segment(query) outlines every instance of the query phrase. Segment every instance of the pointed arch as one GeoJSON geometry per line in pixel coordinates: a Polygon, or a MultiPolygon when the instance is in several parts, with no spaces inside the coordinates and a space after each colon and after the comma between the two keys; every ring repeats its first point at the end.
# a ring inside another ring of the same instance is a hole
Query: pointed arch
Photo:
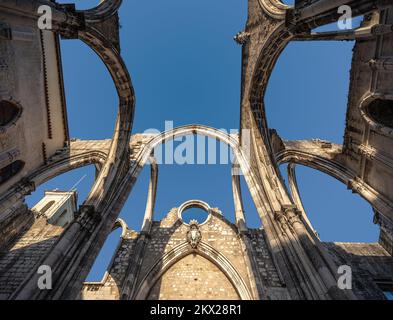
{"type": "Polygon", "coordinates": [[[207,259],[220,269],[234,287],[241,300],[252,300],[253,298],[250,290],[245,283],[245,282],[227,258],[218,251],[209,245],[201,241],[197,249],[192,249],[188,243],[184,243],[175,248],[164,255],[157,261],[154,264],[142,280],[135,294],[134,299],[139,300],[143,300],[147,298],[151,290],[159,279],[174,265],[183,258],[191,254],[197,254],[207,259]]]}

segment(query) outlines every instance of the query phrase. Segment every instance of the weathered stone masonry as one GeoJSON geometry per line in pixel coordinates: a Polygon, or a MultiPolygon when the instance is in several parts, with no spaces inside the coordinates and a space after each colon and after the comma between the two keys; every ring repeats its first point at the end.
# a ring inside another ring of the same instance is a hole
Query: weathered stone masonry
{"type": "Polygon", "coordinates": [[[73,4],[64,5],[48,0],[0,0],[0,105],[13,110],[12,117],[1,119],[0,128],[0,299],[183,299],[200,298],[223,299],[304,299],[310,300],[385,299],[384,292],[393,292],[393,132],[391,117],[393,110],[393,9],[391,0],[296,0],[294,6],[287,6],[279,0],[248,0],[248,18],[244,29],[235,38],[242,50],[242,62],[240,136],[228,135],[215,128],[194,124],[159,134],[143,135],[132,132],[135,103],[135,94],[129,73],[120,53],[119,20],[118,13],[122,0],[106,0],[90,10],[78,11],[73,4]],[[264,97],[270,76],[281,53],[291,41],[355,41],[344,139],[341,145],[317,139],[310,141],[286,141],[267,123],[264,97]],[[154,221],[158,174],[153,152],[155,147],[174,138],[190,134],[207,136],[229,145],[233,151],[263,225],[262,229],[248,229],[244,213],[239,178],[232,176],[235,224],[229,223],[219,211],[200,201],[194,200],[174,209],[161,221],[154,221]],[[60,39],[80,39],[97,54],[109,71],[118,93],[118,116],[112,138],[100,141],[70,140],[61,63],[60,39]],[[336,178],[369,203],[381,232],[379,243],[373,244],[322,243],[304,209],[296,178],[296,164],[307,166],[336,178]],[[53,225],[43,212],[34,212],[25,205],[25,198],[45,182],[64,173],[87,165],[96,165],[96,180],[82,206],[66,216],[74,219],[64,227],[53,225]],[[152,168],[144,221],[140,232],[131,231],[118,217],[143,168],[149,160],[152,168]],[[122,237],[102,283],[85,283],[86,277],[112,229],[122,227],[122,237]],[[336,21],[340,16],[336,8],[341,5],[350,5],[354,16],[363,16],[362,26],[357,29],[314,33],[314,28],[336,21]],[[184,206],[204,208],[210,216],[207,223],[186,225],[180,216],[184,206]],[[53,29],[44,31],[37,28],[38,7],[43,4],[50,6],[53,14],[53,29]],[[39,265],[52,266],[53,290],[40,290],[37,286],[39,265]],[[351,266],[354,280],[352,291],[338,288],[338,266],[351,266]],[[288,162],[289,191],[278,166],[288,162]],[[242,142],[244,131],[250,132],[250,153],[245,152],[242,142]]]}

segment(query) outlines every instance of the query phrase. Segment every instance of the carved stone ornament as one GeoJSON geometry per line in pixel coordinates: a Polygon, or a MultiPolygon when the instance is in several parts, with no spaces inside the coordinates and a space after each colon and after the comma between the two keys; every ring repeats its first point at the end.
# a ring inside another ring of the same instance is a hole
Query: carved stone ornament
{"type": "Polygon", "coordinates": [[[197,221],[195,220],[191,220],[189,224],[190,228],[188,232],[187,233],[187,240],[193,249],[196,249],[202,238],[202,235],[199,229],[199,225],[197,221]]]}

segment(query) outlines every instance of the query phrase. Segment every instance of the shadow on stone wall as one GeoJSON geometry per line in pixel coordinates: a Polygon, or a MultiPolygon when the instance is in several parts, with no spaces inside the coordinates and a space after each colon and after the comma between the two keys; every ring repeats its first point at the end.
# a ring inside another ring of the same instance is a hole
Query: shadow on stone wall
{"type": "Polygon", "coordinates": [[[337,266],[346,265],[350,266],[352,270],[353,290],[355,294],[361,299],[372,300],[384,300],[385,298],[382,289],[378,286],[378,282],[384,281],[393,282],[393,257],[387,253],[385,249],[380,244],[376,243],[324,243],[324,244],[337,266]]]}

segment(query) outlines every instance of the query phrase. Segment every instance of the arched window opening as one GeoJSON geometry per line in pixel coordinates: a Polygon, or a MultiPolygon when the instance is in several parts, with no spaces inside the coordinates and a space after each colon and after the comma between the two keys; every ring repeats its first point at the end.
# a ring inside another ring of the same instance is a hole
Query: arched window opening
{"type": "Polygon", "coordinates": [[[296,171],[299,193],[308,218],[323,242],[361,242],[365,243],[378,242],[379,234],[379,227],[373,224],[373,213],[370,205],[358,195],[348,191],[345,185],[333,178],[323,173],[307,167],[301,166],[297,166],[296,171]]]}
{"type": "MultiPolygon", "coordinates": [[[[150,165],[145,165],[138,177],[137,181],[134,186],[119,216],[122,219],[126,222],[130,230],[140,231],[142,226],[148,195],[148,191],[150,180],[150,165]]],[[[160,184],[160,175],[158,179],[158,184],[160,184]]],[[[153,218],[157,219],[156,217],[153,218]]],[[[153,211],[156,212],[156,210],[153,211]]]]}
{"type": "Polygon", "coordinates": [[[181,145],[185,143],[186,137],[179,141],[173,141],[173,151],[169,154],[173,154],[173,165],[164,160],[169,158],[167,152],[172,141],[168,141],[162,145],[163,152],[161,165],[159,165],[159,176],[156,212],[155,220],[162,220],[172,208],[178,206],[187,201],[193,199],[198,199],[207,203],[213,207],[221,210],[224,215],[230,222],[234,223],[235,219],[231,180],[231,173],[232,165],[230,160],[232,151],[228,146],[221,143],[214,139],[200,135],[188,136],[188,139],[193,139],[193,144],[179,157],[181,145]],[[203,139],[204,143],[200,143],[203,139]]]}
{"type": "Polygon", "coordinates": [[[79,40],[61,41],[62,57],[65,83],[70,135],[82,139],[106,139],[112,136],[117,114],[116,109],[118,105],[118,97],[115,86],[111,77],[102,61],[89,47],[79,40]],[[94,112],[94,121],[90,121],[92,116],[92,112],[94,112]],[[73,58],[76,56],[80,57],[77,59],[73,58]],[[94,105],[94,109],[90,107],[94,105]]]}
{"type": "MultiPolygon", "coordinates": [[[[214,139],[200,135],[196,135],[194,146],[189,156],[184,153],[179,159],[175,156],[177,148],[184,140],[173,142],[172,157],[168,157],[166,146],[173,141],[168,141],[156,148],[155,156],[158,166],[158,182],[156,202],[153,221],[161,221],[174,208],[191,199],[198,199],[204,201],[213,207],[218,208],[231,223],[235,223],[235,215],[231,177],[232,169],[232,150],[228,147],[224,148],[214,139]],[[197,141],[200,137],[205,139],[204,147],[198,151],[197,141]],[[188,159],[185,163],[179,164],[184,158],[188,159]],[[170,164],[166,162],[167,158],[171,158],[170,164]],[[204,156],[201,150],[205,151],[204,156]]],[[[139,231],[145,210],[150,178],[150,167],[146,164],[122,210],[120,217],[125,220],[131,229],[139,231]]],[[[247,186],[244,181],[246,200],[245,208],[254,215],[251,226],[260,228],[261,224],[247,186]]]]}
{"type": "Polygon", "coordinates": [[[263,227],[263,224],[255,205],[247,184],[243,175],[241,175],[240,178],[240,182],[243,204],[244,212],[246,220],[247,226],[247,227],[252,228],[259,228],[263,227]]]}
{"type": "Polygon", "coordinates": [[[49,202],[40,210],[41,215],[42,214],[45,214],[55,203],[55,201],[53,200],[49,202]]]}
{"type": "Polygon", "coordinates": [[[25,164],[23,161],[19,160],[17,160],[7,166],[0,169],[0,184],[2,184],[6,182],[12,178],[19,173],[20,173],[23,168],[25,164]]]}
{"type": "Polygon", "coordinates": [[[276,129],[282,138],[290,140],[297,140],[318,138],[342,144],[345,125],[346,108],[348,101],[349,74],[352,58],[353,42],[309,41],[311,42],[291,42],[281,55],[274,69],[266,91],[265,103],[268,127],[276,129]],[[281,94],[284,87],[287,94],[281,94]],[[299,56],[303,58],[299,64],[299,56]]]}
{"type": "Polygon", "coordinates": [[[9,101],[2,100],[1,102],[0,100],[0,127],[3,127],[8,125],[14,121],[20,115],[21,109],[21,108],[14,103],[13,103],[9,101]]]}
{"type": "Polygon", "coordinates": [[[376,122],[384,126],[388,127],[393,128],[393,100],[378,99],[374,99],[366,108],[366,111],[371,118],[376,122]]]}
{"type": "Polygon", "coordinates": [[[113,257],[119,245],[121,239],[122,229],[117,227],[107,238],[103,246],[102,247],[100,252],[94,263],[86,280],[88,282],[101,282],[103,279],[107,271],[109,272],[110,265],[113,257]]]}
{"type": "MultiPolygon", "coordinates": [[[[60,175],[52,179],[41,185],[30,195],[26,198],[26,202],[29,207],[34,207],[38,202],[42,200],[45,195],[46,191],[52,191],[57,192],[61,191],[67,193],[67,192],[76,191],[77,193],[77,205],[81,205],[87,197],[95,180],[95,165],[90,165],[85,167],[79,168],[60,175]]],[[[49,206],[46,210],[52,209],[49,206]]],[[[48,200],[52,202],[52,199],[48,200]]],[[[54,199],[56,203],[56,199],[54,199]]]]}

